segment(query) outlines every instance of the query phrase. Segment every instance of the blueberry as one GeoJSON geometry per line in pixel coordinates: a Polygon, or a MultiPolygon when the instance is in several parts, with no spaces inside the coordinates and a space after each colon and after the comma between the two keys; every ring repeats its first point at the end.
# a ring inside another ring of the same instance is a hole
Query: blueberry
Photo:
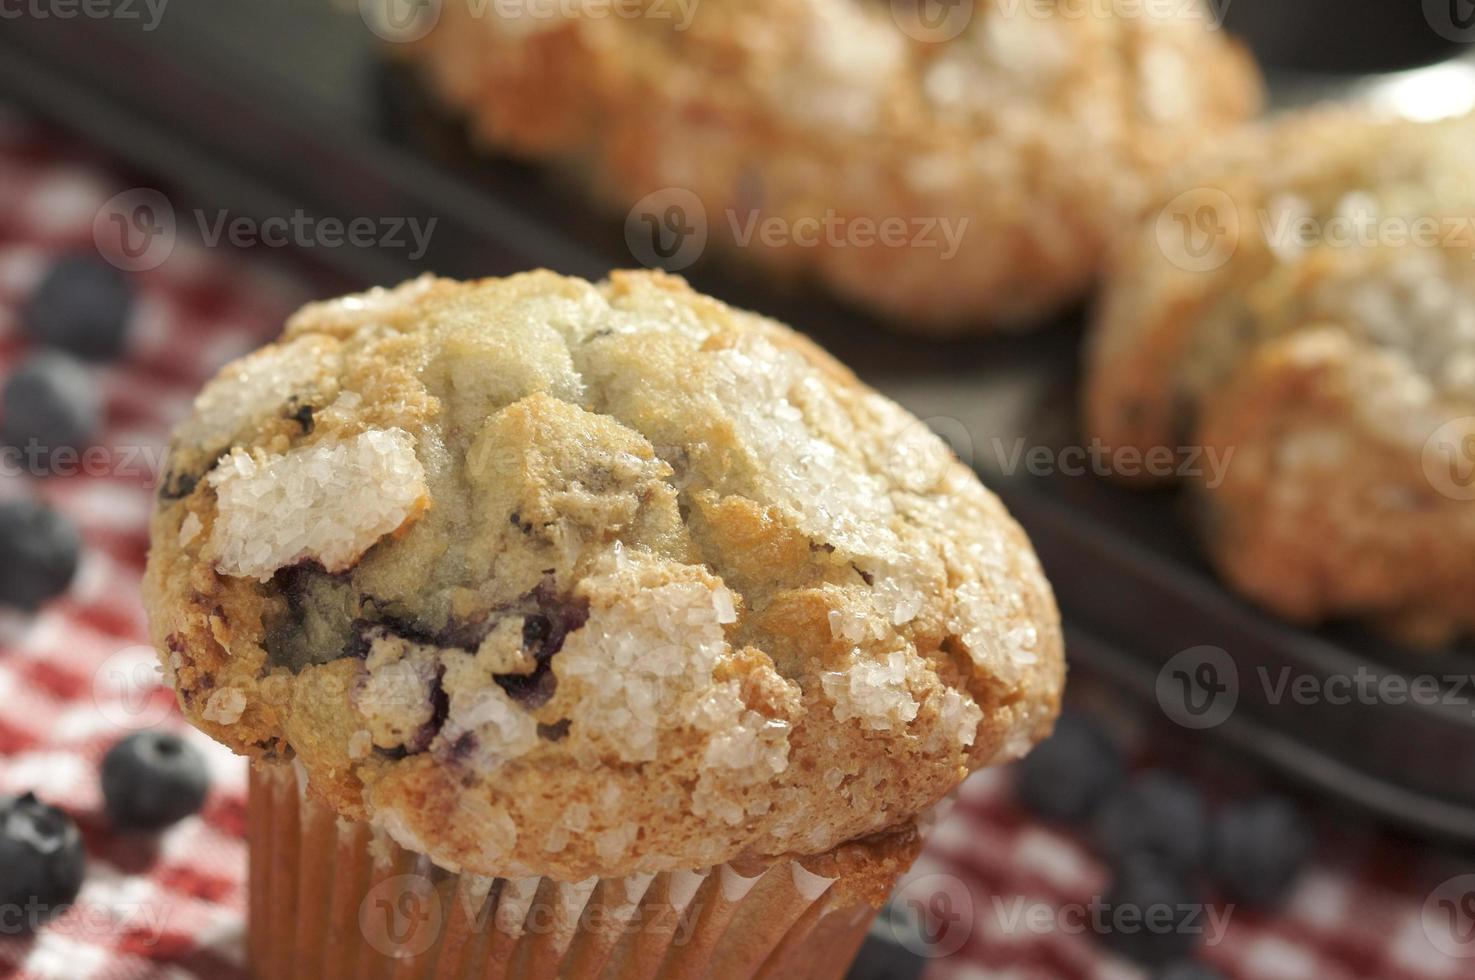
{"type": "Polygon", "coordinates": [[[1285,799],[1267,796],[1227,806],[1214,823],[1211,838],[1211,869],[1217,882],[1230,900],[1250,905],[1271,905],[1284,897],[1310,858],[1314,846],[1311,830],[1294,805],[1285,799]]]}
{"type": "Polygon", "coordinates": [[[1163,966],[1185,958],[1191,953],[1207,926],[1204,906],[1197,891],[1185,873],[1160,857],[1149,853],[1137,853],[1126,858],[1119,867],[1114,882],[1100,905],[1093,909],[1093,927],[1103,945],[1139,963],[1150,967],[1163,966]]]}
{"type": "Polygon", "coordinates": [[[85,860],[81,836],[75,823],[67,814],[36,799],[35,795],[28,793],[18,797],[0,796],[0,903],[0,935],[29,931],[64,910],[77,896],[84,878],[85,860]]]}
{"type": "Polygon", "coordinates": [[[24,315],[26,332],[38,342],[92,360],[106,360],[117,356],[123,351],[133,294],[131,283],[121,271],[93,254],[75,253],[63,257],[54,264],[31,296],[24,315]]]}
{"type": "Polygon", "coordinates": [[[1105,801],[1098,810],[1093,825],[1094,842],[1103,857],[1114,862],[1140,852],[1152,853],[1182,868],[1191,869],[1198,867],[1204,859],[1208,840],[1207,814],[1199,792],[1185,780],[1166,772],[1148,772],[1137,777],[1105,801]]]}
{"type": "Polygon", "coordinates": [[[76,528],[65,518],[38,501],[23,499],[0,503],[0,603],[33,610],[49,599],[65,591],[73,578],[80,560],[81,540],[76,528]]]}
{"type": "Polygon", "coordinates": [[[152,830],[162,828],[199,811],[203,805],[210,783],[209,773],[203,755],[177,735],[154,731],[144,731],[126,737],[112,747],[103,760],[101,776],[106,809],[113,822],[120,827],[152,830]]]}
{"type": "Polygon", "coordinates": [[[1210,966],[1195,961],[1185,960],[1173,964],[1153,974],[1151,980],[1225,980],[1224,975],[1210,966]]]}
{"type": "Polygon", "coordinates": [[[896,942],[892,934],[893,929],[873,929],[866,937],[860,950],[846,976],[846,980],[916,980],[923,975],[927,961],[920,956],[896,942]]]}
{"type": "MultiPolygon", "coordinates": [[[[6,443],[24,451],[29,469],[38,475],[54,471],[66,462],[54,459],[53,452],[65,446],[77,454],[94,443],[102,426],[103,406],[99,391],[86,368],[65,353],[46,351],[30,357],[12,372],[0,394],[3,411],[0,433],[6,443]]],[[[75,457],[68,465],[74,466],[78,463],[75,457]]]]}
{"type": "Polygon", "coordinates": [[[1061,716],[1052,736],[1041,744],[1016,767],[1017,791],[1022,804],[1037,815],[1050,819],[1072,821],[1087,818],[1104,797],[1117,786],[1123,775],[1123,761],[1120,753],[1108,735],[1094,722],[1075,715],[1061,716]]]}

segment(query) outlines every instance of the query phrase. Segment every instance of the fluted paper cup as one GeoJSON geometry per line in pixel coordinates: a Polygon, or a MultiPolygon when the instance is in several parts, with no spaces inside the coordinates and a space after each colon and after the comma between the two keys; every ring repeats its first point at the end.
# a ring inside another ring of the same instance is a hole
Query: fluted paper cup
{"type": "Polygon", "coordinates": [[[857,850],[750,867],[727,864],[707,869],[566,882],[545,878],[495,878],[447,872],[364,823],[345,819],[309,794],[298,769],[284,763],[254,766],[250,784],[250,961],[257,980],[484,980],[548,978],[782,978],[786,980],[843,977],[876,912],[873,899],[908,862],[869,861],[857,850]]]}

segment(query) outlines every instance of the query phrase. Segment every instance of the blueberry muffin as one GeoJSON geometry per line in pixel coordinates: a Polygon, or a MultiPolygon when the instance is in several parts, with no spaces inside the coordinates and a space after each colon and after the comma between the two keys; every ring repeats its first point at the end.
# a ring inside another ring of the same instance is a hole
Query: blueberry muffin
{"type": "Polygon", "coordinates": [[[475,136],[496,150],[569,169],[617,214],[631,213],[626,234],[662,236],[632,249],[641,262],[688,263],[705,247],[720,249],[769,280],[776,273],[808,278],[910,330],[944,334],[1030,323],[1077,300],[1097,277],[1108,233],[1150,200],[1166,166],[1258,113],[1261,81],[1251,59],[1196,0],[1175,5],[1172,14],[1077,0],[1030,5],[998,1],[949,5],[935,25],[921,5],[873,0],[731,0],[714,4],[647,3],[633,16],[567,5],[488,5],[448,0],[426,38],[392,47],[415,64],[441,101],[467,117],[475,136]]]}
{"type": "Polygon", "coordinates": [[[1247,595],[1293,620],[1309,623],[1344,617],[1370,618],[1399,638],[1421,645],[1440,644],[1475,628],[1475,509],[1470,470],[1475,461],[1475,191],[1467,166],[1475,147],[1475,118],[1427,123],[1375,119],[1350,108],[1285,118],[1231,146],[1183,185],[1191,187],[1123,243],[1094,329],[1086,394],[1086,429],[1109,445],[1122,472],[1145,453],[1204,446],[1225,463],[1218,472],[1201,466],[1189,478],[1208,551],[1230,582],[1247,595]]]}
{"type": "MultiPolygon", "coordinates": [[[[995,498],[917,421],[787,327],[707,299],[664,273],[622,273],[597,286],[543,272],[466,284],[430,278],[304,308],[279,341],[231,365],[207,386],[174,438],[154,520],[145,594],[166,673],[192,723],[257,763],[260,794],[297,835],[327,811],[385,865],[424,858],[458,890],[479,882],[544,881],[566,908],[592,899],[576,883],[668,881],[708,869],[780,869],[785,888],[819,874],[840,909],[873,908],[917,850],[917,822],[972,769],[1022,756],[1052,726],[1064,674],[1057,611],[1029,543],[995,498]]],[[[281,858],[281,818],[266,817],[252,844],[300,876],[312,873],[281,858]]],[[[301,919],[275,902],[262,915],[301,919]]]]}

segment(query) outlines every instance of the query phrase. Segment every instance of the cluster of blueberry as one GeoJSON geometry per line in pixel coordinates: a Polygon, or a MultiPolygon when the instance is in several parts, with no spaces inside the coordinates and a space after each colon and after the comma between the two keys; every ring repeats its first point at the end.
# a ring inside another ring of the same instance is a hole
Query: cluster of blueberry
{"type": "Polygon", "coordinates": [[[1101,726],[1083,716],[1066,714],[1053,734],[1017,767],[1017,791],[1020,801],[1038,816],[1084,828],[1095,850],[1113,869],[1113,882],[1102,902],[1107,914],[1092,917],[1103,944],[1156,971],[1155,980],[1219,980],[1219,973],[1190,958],[1204,931],[1206,883],[1227,903],[1248,907],[1271,906],[1285,896],[1312,854],[1312,831],[1290,800],[1268,795],[1231,803],[1212,813],[1197,788],[1176,774],[1156,769],[1129,775],[1121,749],[1101,726]],[[1160,926],[1146,929],[1157,911],[1160,926]],[[1132,913],[1126,917],[1112,913],[1115,909],[1132,913]]]}
{"type": "MultiPolygon", "coordinates": [[[[15,367],[0,390],[0,443],[25,460],[24,471],[40,476],[52,472],[56,454],[64,450],[75,455],[95,444],[104,426],[104,404],[88,362],[103,362],[123,353],[133,297],[132,285],[120,271],[91,255],[63,256],[52,266],[21,312],[20,321],[26,337],[40,348],[15,367]]],[[[33,929],[66,908],[78,895],[85,872],[84,846],[77,825],[69,815],[29,794],[0,797],[0,933],[33,929]]],[[[118,829],[159,830],[201,809],[210,779],[202,754],[175,735],[147,730],[124,738],[107,753],[101,769],[101,785],[109,818],[118,829]]],[[[0,503],[0,604],[31,610],[67,589],[78,566],[82,545],[78,531],[64,516],[38,500],[26,497],[0,503]]]]}
{"type": "MultiPolygon", "coordinates": [[[[0,934],[33,929],[67,908],[77,897],[85,872],[84,846],[76,823],[68,814],[28,794],[0,797],[0,913],[0,934]]],[[[110,748],[101,766],[101,783],[108,819],[120,830],[157,831],[201,810],[211,782],[203,754],[175,734],[146,730],[126,737],[110,748]]]]}
{"type": "MultiPolygon", "coordinates": [[[[52,266],[21,312],[23,333],[40,347],[15,367],[0,390],[0,439],[11,462],[5,469],[39,476],[58,471],[58,466],[94,445],[103,427],[105,409],[99,387],[86,363],[115,359],[124,349],[133,296],[133,286],[123,273],[95,256],[79,253],[63,256],[52,266]]],[[[32,498],[0,502],[0,603],[30,610],[66,590],[76,572],[82,545],[76,529],[61,515],[32,498]]]]}

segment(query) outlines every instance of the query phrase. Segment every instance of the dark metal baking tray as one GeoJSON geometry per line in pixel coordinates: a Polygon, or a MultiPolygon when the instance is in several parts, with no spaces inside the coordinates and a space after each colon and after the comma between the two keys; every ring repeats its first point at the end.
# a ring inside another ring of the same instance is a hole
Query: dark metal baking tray
{"type": "MultiPolygon", "coordinates": [[[[1351,626],[1311,631],[1277,622],[1223,590],[1195,550],[1175,494],[1126,491],[1094,476],[1035,476],[1003,470],[1015,444],[1060,448],[1079,443],[1075,397],[1084,316],[1079,312],[1033,334],[937,343],[907,337],[813,292],[778,289],[759,278],[700,263],[688,274],[699,289],[782,318],[812,334],[870,381],[943,430],[1026,525],[1050,574],[1070,626],[1072,663],[1152,700],[1162,665],[1181,651],[1209,644],[1232,652],[1241,681],[1238,706],[1227,721],[1203,733],[1258,758],[1289,777],[1421,834],[1475,844],[1475,693],[1446,684],[1441,703],[1272,704],[1256,670],[1314,676],[1475,677],[1475,656],[1468,648],[1423,655],[1397,649],[1351,626]]],[[[154,29],[120,18],[10,19],[0,25],[0,98],[70,130],[160,182],[175,203],[261,218],[303,209],[317,216],[437,217],[429,250],[418,262],[387,249],[305,249],[300,260],[329,265],[353,283],[389,283],[426,269],[456,276],[500,274],[541,265],[590,278],[632,263],[617,219],[590,210],[578,194],[544,171],[478,156],[383,60],[356,13],[301,0],[197,0],[167,7],[154,29]]],[[[1419,5],[1312,3],[1322,19],[1286,21],[1287,5],[1269,0],[1236,0],[1229,13],[1277,66],[1294,66],[1287,33],[1298,24],[1312,67],[1326,68],[1340,46],[1344,64],[1362,70],[1436,61],[1452,54],[1452,42],[1419,17],[1362,18],[1358,11],[1419,5]],[[1367,35],[1386,41],[1370,57],[1367,35]]],[[[1281,105],[1371,87],[1373,78],[1279,71],[1273,89],[1281,105]]],[[[1438,82],[1445,99],[1475,90],[1470,66],[1460,61],[1438,82]]]]}

